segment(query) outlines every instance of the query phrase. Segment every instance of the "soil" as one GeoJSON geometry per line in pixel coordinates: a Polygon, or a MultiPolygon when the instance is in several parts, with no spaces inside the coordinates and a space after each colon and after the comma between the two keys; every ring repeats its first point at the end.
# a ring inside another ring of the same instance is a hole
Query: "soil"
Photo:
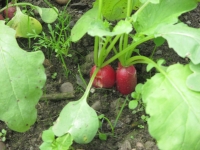
{"type": "MultiPolygon", "coordinates": [[[[4,128],[7,132],[5,144],[7,150],[38,150],[42,142],[41,136],[43,131],[49,128],[57,118],[63,107],[70,101],[78,100],[84,94],[84,88],[77,84],[76,76],[78,73],[78,65],[86,64],[85,63],[89,56],[89,62],[93,62],[90,56],[93,49],[93,39],[86,35],[82,40],[77,43],[72,43],[69,53],[73,56],[71,57],[66,57],[65,61],[70,72],[68,78],[65,76],[61,62],[54,54],[50,59],[46,58],[47,62],[45,65],[47,76],[47,81],[44,88],[44,94],[48,94],[61,93],[60,88],[63,83],[67,82],[73,84],[68,86],[73,93],[71,97],[59,100],[51,100],[39,101],[37,106],[38,114],[37,120],[30,130],[24,133],[19,133],[11,130],[2,122],[0,122],[0,130],[4,128]],[[52,78],[53,73],[57,73],[57,77],[52,78]]],[[[152,138],[148,132],[148,126],[141,118],[142,115],[146,115],[144,111],[139,111],[135,113],[127,107],[127,103],[123,110],[116,127],[114,136],[111,136],[111,129],[105,120],[102,121],[102,126],[100,131],[104,133],[110,133],[110,136],[104,141],[99,139],[98,134],[91,143],[84,145],[73,143],[73,148],[76,150],[157,150],[156,141],[152,138]]],[[[122,105],[127,97],[131,100],[131,96],[126,97],[122,95],[114,88],[112,89],[93,89],[88,99],[88,103],[94,107],[98,114],[103,114],[113,122],[116,118],[122,105]]],[[[94,0],[73,0],[67,9],[68,12],[71,16],[71,27],[81,15],[91,7],[94,0]]],[[[172,49],[168,48],[167,42],[164,45],[158,48],[153,59],[163,58],[167,61],[167,65],[173,64],[179,62],[183,63],[187,62],[187,59],[180,58],[172,49]]],[[[198,28],[200,27],[199,7],[193,11],[192,11],[183,15],[179,18],[190,26],[198,28]]],[[[138,73],[138,83],[144,83],[146,79],[150,77],[150,74],[145,73],[145,66],[141,65],[136,65],[138,73]]],[[[147,42],[139,47],[143,55],[150,56],[151,52],[154,47],[153,42],[147,42]]],[[[19,44],[22,49],[29,51],[33,48],[27,46],[27,39],[18,39],[19,44]]],[[[82,69],[84,80],[89,81],[89,68],[94,64],[90,63],[86,68],[82,69]]],[[[29,2],[38,6],[45,7],[49,6],[41,0],[34,2],[31,0],[24,0],[24,2],[29,2]]],[[[54,0],[50,0],[51,4],[58,8],[58,10],[63,10],[64,6],[60,6],[54,0]]],[[[44,23],[43,26],[44,32],[47,31],[47,27],[44,23]]],[[[47,49],[42,48],[42,50],[46,56],[47,49]]],[[[112,64],[116,67],[116,64],[112,64]]]]}

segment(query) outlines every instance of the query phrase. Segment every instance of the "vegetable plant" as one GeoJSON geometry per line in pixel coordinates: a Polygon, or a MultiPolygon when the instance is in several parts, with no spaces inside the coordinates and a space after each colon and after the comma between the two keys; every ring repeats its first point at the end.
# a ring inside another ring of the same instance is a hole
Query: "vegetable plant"
{"type": "Polygon", "coordinates": [[[57,9],[55,7],[49,8],[43,8],[33,5],[30,3],[18,3],[17,0],[12,0],[12,2],[8,4],[8,1],[7,4],[4,8],[0,9],[0,13],[3,12],[4,12],[5,17],[11,18],[10,19],[6,24],[12,28],[16,30],[16,37],[20,37],[29,38],[28,34],[33,33],[37,33],[37,34],[41,33],[42,29],[42,26],[40,22],[36,19],[23,13],[20,8],[20,6],[30,6],[32,9],[37,10],[42,20],[46,23],[51,23],[55,21],[57,19],[58,13],[57,9]]]}
{"type": "MultiPolygon", "coordinates": [[[[199,0],[182,0],[181,2],[178,0],[137,0],[133,1],[129,0],[114,0],[110,1],[102,0],[97,0],[94,4],[92,9],[86,12],[78,21],[71,32],[71,38],[73,42],[80,40],[86,33],[94,37],[94,60],[96,69],[91,77],[90,81],[83,96],[80,100],[67,104],[62,111],[56,122],[52,128],[53,132],[58,138],[70,134],[75,142],[80,143],[89,143],[94,137],[98,127],[98,118],[94,110],[89,107],[87,103],[87,96],[97,73],[102,68],[110,64],[115,61],[119,61],[123,67],[127,67],[138,64],[147,64],[147,71],[154,68],[158,71],[144,83],[141,89],[142,102],[146,105],[145,111],[150,116],[147,122],[149,127],[149,131],[153,138],[156,138],[159,149],[174,150],[181,149],[185,150],[192,149],[200,149],[200,115],[199,111],[200,103],[199,99],[200,95],[199,77],[200,73],[200,62],[199,58],[200,52],[200,30],[189,26],[179,21],[178,17],[182,14],[196,8],[199,0]],[[159,37],[164,38],[168,43],[169,47],[174,49],[178,56],[184,58],[189,58],[190,62],[187,64],[176,63],[169,66],[164,66],[160,61],[156,62],[150,57],[141,55],[137,49],[139,45],[159,37]],[[116,25],[110,22],[116,20],[116,25]]],[[[125,79],[131,82],[136,82],[131,79],[125,79]]]]}
{"type": "Polygon", "coordinates": [[[33,52],[27,52],[20,48],[17,42],[16,37],[23,37],[28,38],[27,34],[34,31],[38,33],[42,30],[41,25],[37,20],[25,14],[20,10],[19,6],[30,6],[38,10],[41,17],[45,22],[54,22],[57,16],[57,12],[52,8],[42,8],[33,5],[29,3],[17,3],[17,1],[12,1],[12,4],[6,6],[0,10],[2,12],[7,9],[11,7],[16,7],[16,12],[13,18],[7,22],[4,20],[0,20],[0,64],[1,70],[0,74],[1,76],[0,83],[5,87],[0,89],[0,101],[1,105],[0,112],[0,120],[4,122],[10,129],[19,132],[24,132],[30,129],[30,128],[35,122],[37,118],[37,111],[36,106],[39,100],[42,95],[42,89],[44,85],[46,80],[46,76],[45,71],[43,65],[44,60],[44,56],[41,51],[33,52]],[[51,16],[47,15],[51,14],[51,16]]]}

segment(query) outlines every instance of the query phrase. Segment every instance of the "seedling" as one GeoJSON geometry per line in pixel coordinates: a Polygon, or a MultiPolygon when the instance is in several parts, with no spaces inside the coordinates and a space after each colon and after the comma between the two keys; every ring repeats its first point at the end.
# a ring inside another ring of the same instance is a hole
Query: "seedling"
{"type": "Polygon", "coordinates": [[[6,137],[7,131],[4,129],[2,129],[0,133],[0,139],[3,143],[4,142],[6,141],[6,137]]]}
{"type": "Polygon", "coordinates": [[[45,48],[43,49],[47,50],[48,58],[50,59],[52,56],[52,54],[55,54],[59,59],[62,63],[66,77],[68,78],[68,74],[70,73],[70,70],[68,69],[64,59],[66,57],[71,57],[70,53],[69,55],[70,39],[70,30],[69,26],[70,22],[70,17],[68,13],[66,12],[67,4],[62,12],[61,10],[58,15],[57,21],[55,24],[55,25],[48,24],[48,33],[42,32],[42,34],[41,35],[35,34],[29,34],[30,37],[38,41],[33,44],[33,50],[36,51],[41,50],[41,48],[45,48]]]}
{"type": "Polygon", "coordinates": [[[55,79],[57,76],[57,72],[54,72],[51,77],[53,79],[55,79]]]}

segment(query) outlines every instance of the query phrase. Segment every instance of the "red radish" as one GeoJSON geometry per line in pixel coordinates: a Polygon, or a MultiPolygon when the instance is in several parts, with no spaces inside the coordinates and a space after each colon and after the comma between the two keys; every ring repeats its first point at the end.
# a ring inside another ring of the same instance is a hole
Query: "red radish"
{"type": "MultiPolygon", "coordinates": [[[[94,80],[93,85],[94,87],[101,88],[110,88],[114,86],[116,79],[116,74],[114,69],[109,65],[108,65],[106,66],[105,66],[99,70],[94,80]]],[[[90,78],[94,72],[96,68],[96,66],[93,66],[90,73],[90,78]]]]}
{"type": "Polygon", "coordinates": [[[134,66],[133,65],[128,67],[124,67],[120,64],[122,63],[118,63],[118,67],[116,73],[116,81],[117,89],[121,94],[125,95],[129,94],[134,91],[135,87],[137,83],[137,79],[136,70],[134,66]]]}
{"type": "MultiPolygon", "coordinates": [[[[7,18],[12,19],[16,11],[16,7],[10,7],[6,8],[3,12],[5,18],[7,18]]],[[[9,3],[8,6],[9,6],[13,3],[9,3]]]]}
{"type": "Polygon", "coordinates": [[[0,14],[0,20],[4,20],[4,18],[2,14],[0,14]]]}

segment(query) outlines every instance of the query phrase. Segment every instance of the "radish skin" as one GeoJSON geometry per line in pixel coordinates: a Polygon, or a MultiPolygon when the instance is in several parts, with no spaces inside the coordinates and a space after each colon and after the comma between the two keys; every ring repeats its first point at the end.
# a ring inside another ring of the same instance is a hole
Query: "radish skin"
{"type": "Polygon", "coordinates": [[[116,81],[117,89],[121,94],[126,95],[132,93],[135,89],[135,87],[137,83],[137,76],[135,67],[133,65],[128,67],[124,67],[120,64],[122,63],[118,63],[118,67],[116,73],[116,81]]]}
{"type": "MultiPolygon", "coordinates": [[[[114,69],[109,65],[105,66],[99,70],[96,76],[92,85],[94,86],[92,87],[101,88],[112,88],[114,86],[116,79],[116,73],[114,69]]],[[[96,68],[96,66],[93,66],[90,73],[90,77],[91,77],[96,68]]]]}

